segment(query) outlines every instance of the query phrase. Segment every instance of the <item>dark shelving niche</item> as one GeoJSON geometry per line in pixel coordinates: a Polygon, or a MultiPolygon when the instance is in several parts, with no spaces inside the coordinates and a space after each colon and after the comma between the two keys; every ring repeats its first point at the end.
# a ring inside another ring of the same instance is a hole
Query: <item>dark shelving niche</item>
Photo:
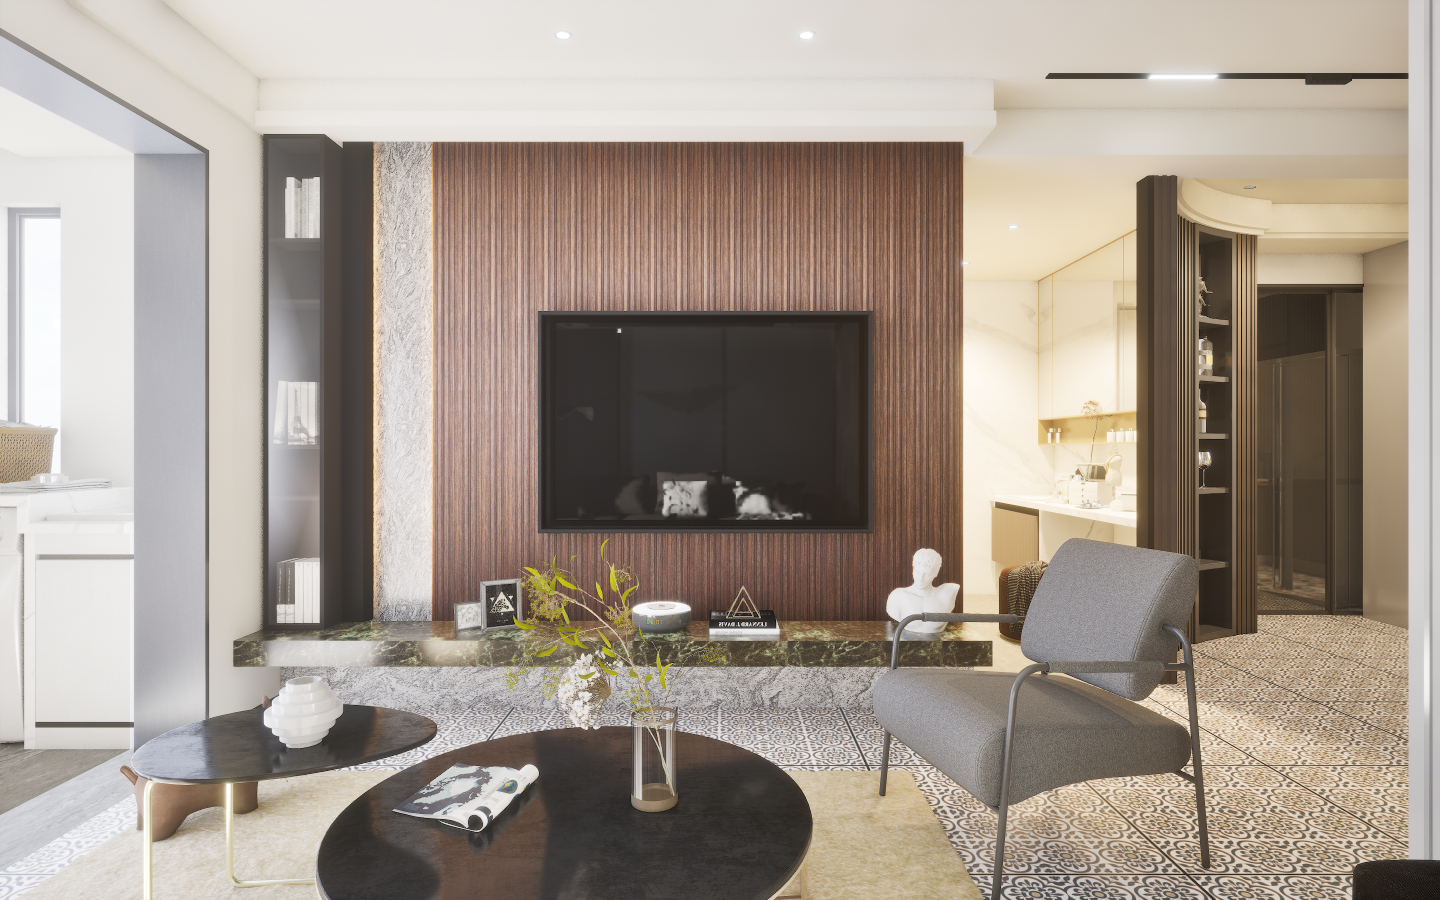
{"type": "Polygon", "coordinates": [[[371,618],[372,597],[371,284],[371,195],[373,191],[373,145],[338,145],[323,135],[267,135],[263,138],[265,331],[264,382],[265,533],[264,626],[269,629],[304,630],[371,618]],[[278,621],[281,562],[298,559],[319,559],[318,588],[310,621],[278,621]],[[286,180],[319,177],[318,237],[286,237],[286,180]],[[314,401],[291,402],[281,383],[303,384],[314,401]],[[295,406],[304,408],[302,427],[293,431],[289,425],[295,406]]]}
{"type": "Polygon", "coordinates": [[[1258,242],[1256,235],[1235,233],[1190,219],[1180,213],[1180,178],[1156,174],[1137,183],[1137,422],[1147,440],[1137,448],[1139,479],[1137,545],[1195,557],[1200,579],[1189,627],[1192,641],[1255,632],[1255,387],[1258,242]],[[1197,343],[1204,338],[1213,346],[1213,371],[1200,375],[1197,343]],[[1212,454],[1202,491],[1197,456],[1200,451],[1212,454]],[[1198,403],[1202,395],[1206,406],[1205,432],[1200,431],[1198,403]],[[1208,292],[1199,292],[1202,277],[1208,292]]]}

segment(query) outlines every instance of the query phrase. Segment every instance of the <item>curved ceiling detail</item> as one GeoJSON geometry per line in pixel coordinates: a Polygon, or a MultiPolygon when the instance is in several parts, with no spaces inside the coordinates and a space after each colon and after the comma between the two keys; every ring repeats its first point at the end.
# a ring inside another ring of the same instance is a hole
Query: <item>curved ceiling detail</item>
{"type": "Polygon", "coordinates": [[[1224,192],[1208,186],[1195,179],[1185,178],[1180,181],[1178,200],[1180,214],[1197,223],[1237,233],[1262,235],[1270,230],[1272,221],[1272,203],[1268,200],[1247,198],[1224,192]]]}

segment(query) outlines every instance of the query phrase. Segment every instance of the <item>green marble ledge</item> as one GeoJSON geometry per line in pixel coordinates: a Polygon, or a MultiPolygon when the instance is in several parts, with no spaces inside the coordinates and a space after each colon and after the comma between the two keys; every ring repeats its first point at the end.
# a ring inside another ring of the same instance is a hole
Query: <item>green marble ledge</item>
{"type": "MultiPolygon", "coordinates": [[[[514,664],[521,656],[521,642],[534,639],[531,633],[516,630],[457,637],[452,622],[369,622],[346,623],[329,629],[260,631],[234,640],[233,664],[238,667],[501,667],[514,664]]],[[[727,649],[728,660],[720,665],[748,667],[804,666],[811,667],[869,667],[890,665],[891,643],[886,622],[782,622],[780,640],[730,640],[719,642],[727,649]]],[[[961,667],[992,665],[992,643],[961,623],[952,623],[939,636],[903,641],[899,660],[903,666],[961,667]]],[[[708,642],[706,622],[692,622],[689,633],[651,636],[646,641],[645,658],[674,659],[680,643],[708,642]]],[[[580,651],[565,645],[545,660],[546,665],[568,665],[580,651]]]]}

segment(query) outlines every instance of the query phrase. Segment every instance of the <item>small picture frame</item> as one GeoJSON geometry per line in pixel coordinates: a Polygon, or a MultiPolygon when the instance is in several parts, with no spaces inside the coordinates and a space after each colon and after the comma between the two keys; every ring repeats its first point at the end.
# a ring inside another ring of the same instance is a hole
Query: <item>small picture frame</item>
{"type": "Polygon", "coordinates": [[[485,619],[484,615],[485,601],[478,601],[457,603],[453,605],[454,619],[454,624],[457,634],[461,632],[469,632],[473,634],[483,633],[485,629],[485,619]]]}
{"type": "Polygon", "coordinates": [[[516,628],[515,622],[524,618],[522,606],[523,596],[522,582],[516,578],[482,582],[483,599],[480,601],[482,629],[488,630],[516,628]]]}

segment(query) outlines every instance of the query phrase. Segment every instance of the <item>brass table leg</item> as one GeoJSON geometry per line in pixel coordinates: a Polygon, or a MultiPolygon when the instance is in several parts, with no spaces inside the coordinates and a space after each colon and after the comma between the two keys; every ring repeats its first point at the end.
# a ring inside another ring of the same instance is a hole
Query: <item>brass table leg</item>
{"type": "Polygon", "coordinates": [[[154,780],[148,780],[143,791],[143,834],[142,857],[142,890],[143,900],[152,900],[153,895],[152,872],[153,842],[153,796],[154,780]]]}
{"type": "MultiPolygon", "coordinates": [[[[232,885],[236,887],[252,887],[274,885],[312,885],[316,882],[313,878],[295,879],[271,879],[247,881],[238,880],[234,873],[233,823],[233,782],[224,784],[224,806],[226,873],[232,885]]],[[[147,890],[148,886],[149,859],[147,843],[146,865],[147,869],[147,890]]],[[[148,889],[145,900],[151,900],[148,889]]],[[[146,823],[148,829],[149,825],[148,808],[146,823]]],[[[147,783],[147,799],[150,786],[147,783]]]]}

